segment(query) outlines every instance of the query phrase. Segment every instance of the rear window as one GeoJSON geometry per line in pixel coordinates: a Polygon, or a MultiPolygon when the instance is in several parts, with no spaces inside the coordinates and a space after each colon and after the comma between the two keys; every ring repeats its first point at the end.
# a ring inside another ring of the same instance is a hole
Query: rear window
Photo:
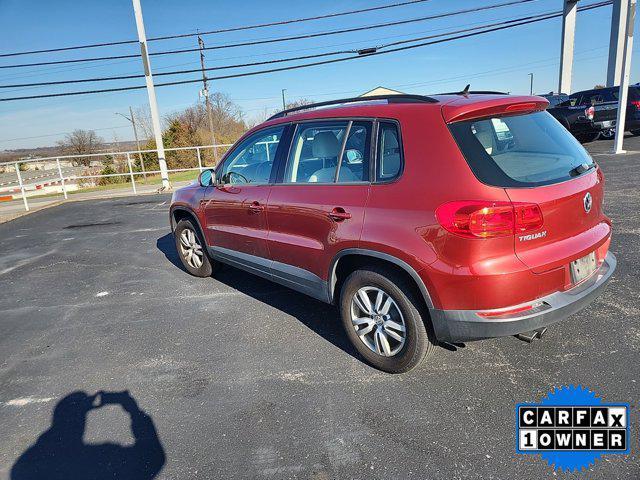
{"type": "Polygon", "coordinates": [[[578,174],[575,168],[583,164],[593,165],[593,161],[586,151],[568,131],[546,111],[531,114],[470,120],[453,123],[449,127],[467,162],[478,179],[485,184],[502,187],[527,187],[551,184],[567,180],[578,174]]]}

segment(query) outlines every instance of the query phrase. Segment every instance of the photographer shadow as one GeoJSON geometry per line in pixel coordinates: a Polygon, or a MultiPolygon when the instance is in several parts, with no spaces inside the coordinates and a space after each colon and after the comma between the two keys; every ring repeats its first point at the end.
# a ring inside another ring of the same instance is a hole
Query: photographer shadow
{"type": "Polygon", "coordinates": [[[59,480],[66,479],[126,479],[147,480],[155,478],[163,467],[166,460],[165,453],[151,417],[141,410],[129,392],[99,392],[91,396],[80,390],[70,394],[60,400],[54,410],[51,426],[15,462],[11,471],[11,480],[44,479],[59,480]],[[88,412],[108,404],[119,405],[131,418],[131,431],[135,442],[130,446],[125,446],[114,443],[86,444],[83,440],[88,412]]]}

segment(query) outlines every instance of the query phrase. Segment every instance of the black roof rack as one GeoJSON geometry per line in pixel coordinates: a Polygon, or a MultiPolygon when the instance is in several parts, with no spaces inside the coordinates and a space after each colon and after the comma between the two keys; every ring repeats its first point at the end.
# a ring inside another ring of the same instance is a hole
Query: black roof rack
{"type": "Polygon", "coordinates": [[[491,95],[489,94],[505,95],[509,95],[509,92],[492,91],[488,91],[478,90],[474,91],[470,90],[470,84],[467,84],[465,88],[461,91],[457,92],[451,92],[441,93],[437,95],[459,95],[466,96],[470,94],[480,94],[480,95],[484,94],[491,95]]]}
{"type": "Polygon", "coordinates": [[[322,102],[300,106],[284,110],[273,115],[269,120],[280,118],[299,111],[312,109],[325,106],[345,104],[349,103],[366,102],[378,100],[385,100],[389,103],[436,103],[439,101],[428,96],[405,94],[392,94],[388,95],[379,95],[341,99],[322,102]]]}

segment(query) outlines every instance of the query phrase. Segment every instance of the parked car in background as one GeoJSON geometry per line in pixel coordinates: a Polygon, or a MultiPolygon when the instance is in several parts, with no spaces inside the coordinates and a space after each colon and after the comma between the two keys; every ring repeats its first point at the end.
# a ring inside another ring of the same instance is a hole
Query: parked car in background
{"type": "MultiPolygon", "coordinates": [[[[529,341],[542,336],[546,327],[584,308],[600,293],[616,267],[615,257],[609,251],[612,224],[603,212],[604,178],[600,169],[575,139],[545,111],[548,102],[540,97],[474,93],[465,90],[462,94],[381,96],[325,102],[284,111],[251,130],[230,149],[216,168],[204,170],[196,183],[175,191],[171,202],[170,220],[177,250],[185,270],[199,277],[209,277],[219,263],[227,263],[337,306],[346,335],[364,359],[379,369],[396,373],[408,371],[441,344],[512,335],[529,341]]],[[[227,335],[233,335],[237,318],[229,318],[227,335]]],[[[255,325],[258,331],[266,320],[258,318],[255,325]]],[[[282,342],[297,341],[284,336],[282,342]]]]}
{"type": "MultiPolygon", "coordinates": [[[[619,97],[619,87],[602,88],[577,92],[569,96],[568,100],[558,104],[553,108],[547,110],[564,125],[582,142],[592,141],[598,138],[612,138],[615,134],[617,115],[617,109],[619,97]]],[[[628,92],[625,130],[634,135],[640,135],[640,88],[637,84],[630,86],[628,92]]]]}
{"type": "Polygon", "coordinates": [[[599,137],[602,127],[594,120],[595,116],[595,107],[591,105],[582,105],[578,103],[572,104],[571,99],[568,95],[562,94],[549,94],[541,96],[548,100],[550,105],[547,111],[555,118],[582,143],[587,143],[595,140],[599,137]]]}
{"type": "Polygon", "coordinates": [[[544,98],[549,102],[549,106],[547,110],[565,102],[569,100],[569,95],[565,94],[555,94],[551,91],[550,93],[541,95],[540,96],[544,98]]]}

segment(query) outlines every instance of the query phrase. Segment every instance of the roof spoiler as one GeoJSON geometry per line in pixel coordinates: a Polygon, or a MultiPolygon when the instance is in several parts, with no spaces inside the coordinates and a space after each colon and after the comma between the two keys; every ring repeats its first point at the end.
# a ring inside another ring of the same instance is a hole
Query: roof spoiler
{"type": "Polygon", "coordinates": [[[480,118],[531,113],[545,110],[549,104],[547,100],[541,97],[531,96],[506,96],[502,97],[496,97],[478,102],[462,100],[452,102],[443,106],[442,113],[445,121],[449,123],[480,118]]]}

